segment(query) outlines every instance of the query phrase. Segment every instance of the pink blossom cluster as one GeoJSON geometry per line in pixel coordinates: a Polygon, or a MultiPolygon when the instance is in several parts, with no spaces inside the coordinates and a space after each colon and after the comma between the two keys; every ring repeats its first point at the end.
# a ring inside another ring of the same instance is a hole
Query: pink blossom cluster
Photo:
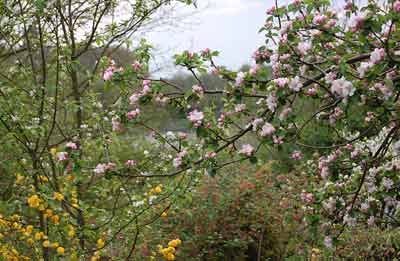
{"type": "Polygon", "coordinates": [[[359,72],[360,77],[364,77],[367,71],[369,71],[374,65],[378,64],[383,60],[384,60],[386,54],[384,48],[375,48],[374,51],[371,52],[370,56],[370,60],[367,62],[361,62],[359,67],[357,69],[358,74],[359,72]]]}
{"type": "Polygon", "coordinates": [[[215,158],[217,155],[217,153],[213,151],[209,152],[208,152],[203,156],[207,159],[215,158]]]}
{"type": "Polygon", "coordinates": [[[333,81],[331,87],[331,92],[345,99],[346,99],[351,96],[353,96],[356,89],[353,86],[352,82],[348,81],[343,77],[339,79],[333,81]]]}
{"type": "Polygon", "coordinates": [[[204,118],[204,113],[196,109],[196,110],[191,111],[188,115],[188,119],[192,122],[195,127],[199,127],[201,125],[204,118]]]}
{"type": "Polygon", "coordinates": [[[393,5],[393,7],[394,11],[400,13],[400,1],[396,1],[393,5]]]}
{"type": "Polygon", "coordinates": [[[266,59],[267,59],[271,56],[271,52],[267,49],[262,51],[258,50],[254,52],[253,57],[255,60],[266,59]]]}
{"type": "Polygon", "coordinates": [[[298,161],[302,159],[303,157],[303,155],[301,151],[295,150],[297,151],[293,151],[291,157],[292,159],[298,161]]]}
{"type": "Polygon", "coordinates": [[[135,160],[128,160],[125,162],[125,166],[130,167],[136,166],[137,165],[137,161],[135,160]]]}
{"type": "Polygon", "coordinates": [[[142,64],[138,61],[135,61],[132,63],[132,67],[135,72],[141,71],[139,70],[142,68],[142,64]]]}
{"type": "Polygon", "coordinates": [[[104,174],[109,170],[115,170],[116,168],[116,164],[111,162],[107,162],[109,163],[99,163],[95,168],[93,171],[95,174],[100,175],[104,174]]]}
{"type": "Polygon", "coordinates": [[[348,26],[351,32],[353,32],[353,33],[360,29],[364,23],[364,22],[366,18],[366,14],[364,13],[360,13],[358,14],[352,14],[349,21],[348,26]]]}
{"type": "Polygon", "coordinates": [[[239,154],[241,154],[249,157],[253,155],[254,151],[254,147],[252,145],[248,144],[243,144],[240,150],[239,149],[239,154]]]}
{"type": "Polygon", "coordinates": [[[236,113],[241,113],[245,111],[246,109],[246,104],[237,104],[234,109],[236,113]]]}
{"type": "Polygon", "coordinates": [[[319,159],[318,166],[320,173],[321,177],[325,179],[327,179],[330,174],[329,165],[333,163],[337,160],[340,155],[342,155],[342,152],[339,148],[332,153],[325,157],[326,156],[321,156],[319,159]]]}
{"type": "Polygon", "coordinates": [[[192,87],[192,91],[198,95],[201,96],[203,96],[204,92],[204,88],[200,85],[195,85],[193,86],[192,87]]]}
{"type": "Polygon", "coordinates": [[[77,150],[78,148],[77,144],[73,142],[67,142],[65,146],[70,149],[73,150],[77,150]]]}
{"type": "Polygon", "coordinates": [[[128,112],[126,115],[128,119],[128,120],[132,120],[138,117],[140,113],[140,109],[138,108],[137,108],[133,110],[128,112]]]}
{"type": "Polygon", "coordinates": [[[332,114],[330,114],[329,119],[330,124],[334,125],[333,124],[343,115],[343,110],[339,107],[335,107],[335,109],[334,109],[332,114]]]}
{"type": "Polygon", "coordinates": [[[131,104],[134,105],[136,105],[140,98],[140,97],[144,96],[149,95],[151,91],[151,86],[150,88],[151,81],[146,79],[147,80],[143,80],[142,85],[142,91],[141,91],[137,93],[132,94],[129,99],[131,104]]]}
{"type": "Polygon", "coordinates": [[[114,60],[110,60],[110,64],[109,67],[106,68],[102,75],[102,79],[105,81],[108,81],[112,79],[113,75],[115,72],[119,72],[123,71],[123,68],[121,67],[117,68],[114,60]]]}
{"type": "Polygon", "coordinates": [[[176,168],[180,167],[183,163],[183,161],[184,157],[188,155],[188,151],[186,150],[181,150],[183,151],[179,152],[173,160],[173,166],[176,168]]]}
{"type": "Polygon", "coordinates": [[[275,133],[276,129],[274,127],[271,123],[265,122],[261,130],[260,135],[263,137],[267,137],[271,136],[275,133]]]}
{"type": "Polygon", "coordinates": [[[301,200],[309,204],[314,202],[315,199],[313,194],[312,193],[308,193],[304,191],[300,194],[300,196],[301,200]]]}
{"type": "Polygon", "coordinates": [[[69,160],[69,156],[68,152],[58,152],[57,155],[57,159],[60,163],[61,162],[69,160]]]}
{"type": "Polygon", "coordinates": [[[204,57],[209,55],[211,52],[210,48],[206,48],[201,51],[201,55],[204,57]]]}
{"type": "Polygon", "coordinates": [[[239,72],[236,77],[235,82],[235,86],[238,87],[244,84],[245,82],[245,76],[246,76],[244,72],[239,72]]]}

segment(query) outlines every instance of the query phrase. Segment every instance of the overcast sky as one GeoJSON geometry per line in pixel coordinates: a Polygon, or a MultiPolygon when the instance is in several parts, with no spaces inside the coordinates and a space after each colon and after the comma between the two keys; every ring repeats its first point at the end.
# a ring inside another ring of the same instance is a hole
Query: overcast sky
{"type": "MultiPolygon", "coordinates": [[[[159,65],[170,64],[174,61],[170,58],[175,54],[185,50],[198,51],[207,47],[213,50],[219,50],[221,53],[221,57],[218,62],[221,64],[233,69],[237,69],[241,65],[250,62],[251,55],[259,45],[263,43],[263,36],[257,33],[264,23],[266,10],[273,5],[273,0],[199,0],[199,8],[195,15],[185,19],[185,26],[179,26],[178,29],[169,28],[147,35],[148,40],[156,47],[158,51],[164,55],[163,59],[157,58],[155,62],[159,65]]],[[[186,12],[192,12],[195,10],[185,8],[186,12]]],[[[168,73],[165,69],[161,74],[162,76],[168,73]]],[[[168,75],[172,72],[170,68],[168,75]]]]}

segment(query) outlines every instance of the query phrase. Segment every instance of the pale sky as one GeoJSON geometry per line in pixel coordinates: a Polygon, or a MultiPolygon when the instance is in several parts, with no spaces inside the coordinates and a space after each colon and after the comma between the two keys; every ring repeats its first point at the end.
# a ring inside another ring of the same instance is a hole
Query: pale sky
{"type": "MultiPolygon", "coordinates": [[[[164,69],[166,64],[172,64],[173,59],[170,58],[175,54],[186,50],[195,51],[199,51],[207,47],[213,50],[219,50],[221,58],[218,61],[220,65],[224,65],[235,70],[243,64],[250,63],[252,54],[263,41],[263,36],[257,32],[265,22],[266,14],[266,10],[274,4],[273,0],[198,0],[199,8],[197,11],[193,8],[184,8],[183,14],[197,12],[197,14],[187,16],[184,20],[184,26],[169,27],[146,35],[147,40],[154,45],[162,56],[157,55],[153,66],[161,65],[164,69]]],[[[175,70],[171,66],[169,70],[163,70],[160,75],[172,74],[175,70]]]]}

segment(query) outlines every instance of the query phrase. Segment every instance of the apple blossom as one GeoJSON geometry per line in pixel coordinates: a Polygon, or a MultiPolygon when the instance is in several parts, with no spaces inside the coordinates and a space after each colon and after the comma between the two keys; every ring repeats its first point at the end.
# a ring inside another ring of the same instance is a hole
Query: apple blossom
{"type": "Polygon", "coordinates": [[[314,195],[312,193],[308,193],[303,191],[300,195],[301,200],[307,203],[313,203],[315,199],[314,200],[314,195]]]}
{"type": "Polygon", "coordinates": [[[134,109],[136,110],[129,111],[126,115],[128,119],[129,120],[133,120],[133,119],[137,118],[140,113],[140,109],[138,108],[134,109]]]}
{"type": "Polygon", "coordinates": [[[188,118],[196,127],[200,126],[204,118],[204,113],[200,111],[196,110],[189,112],[188,118]]]}
{"type": "Polygon", "coordinates": [[[197,94],[201,96],[202,95],[204,94],[204,88],[202,86],[198,85],[194,85],[193,87],[192,85],[192,91],[197,94]]]}
{"type": "Polygon", "coordinates": [[[366,15],[365,13],[361,13],[359,14],[352,14],[349,21],[348,25],[351,32],[355,32],[360,29],[363,24],[366,17],[366,15]]]}
{"type": "Polygon", "coordinates": [[[134,160],[127,160],[125,163],[125,164],[127,167],[131,167],[137,165],[137,162],[134,160]]]}
{"type": "Polygon", "coordinates": [[[106,172],[107,168],[107,164],[99,163],[101,164],[98,164],[94,170],[92,171],[96,174],[104,174],[106,172]]]}
{"type": "Polygon", "coordinates": [[[254,119],[252,123],[253,129],[253,131],[256,131],[259,125],[260,125],[265,121],[261,118],[258,118],[254,119]]]}
{"type": "Polygon", "coordinates": [[[358,72],[360,77],[364,77],[366,72],[371,68],[371,63],[367,62],[361,62],[360,66],[357,68],[357,72],[358,72]]]}
{"type": "Polygon", "coordinates": [[[201,53],[202,56],[206,56],[210,54],[211,50],[208,48],[206,48],[202,50],[201,53]]]}
{"type": "Polygon", "coordinates": [[[286,86],[289,82],[289,79],[284,77],[280,78],[274,79],[274,81],[277,85],[278,87],[282,88],[286,86]]]}
{"type": "Polygon", "coordinates": [[[129,98],[131,104],[133,105],[137,104],[138,101],[140,97],[140,95],[136,93],[132,94],[129,98]]]}
{"type": "Polygon", "coordinates": [[[246,104],[237,104],[235,107],[235,112],[238,113],[242,112],[246,110],[246,104]]]}
{"type": "Polygon", "coordinates": [[[204,157],[208,159],[213,158],[214,158],[218,155],[214,152],[207,152],[204,157]]]}
{"type": "Polygon", "coordinates": [[[316,14],[318,15],[315,15],[313,19],[313,23],[320,25],[326,22],[328,18],[324,15],[316,14]]]}
{"type": "Polygon", "coordinates": [[[273,6],[267,10],[266,13],[266,14],[271,15],[275,12],[276,9],[275,6],[273,6]]]}
{"type": "Polygon", "coordinates": [[[58,154],[57,152],[57,157],[58,161],[62,162],[63,161],[67,161],[69,159],[69,155],[68,152],[59,152],[58,154]]]}
{"type": "Polygon", "coordinates": [[[373,52],[371,54],[370,58],[370,62],[373,64],[377,64],[384,59],[385,55],[385,50],[382,48],[375,48],[373,52]]]}
{"type": "Polygon", "coordinates": [[[240,86],[244,84],[245,80],[244,81],[245,75],[245,73],[243,72],[239,72],[236,77],[235,84],[235,86],[239,87],[240,86]]]}
{"type": "Polygon", "coordinates": [[[103,73],[102,78],[104,81],[108,81],[111,80],[114,73],[114,68],[112,67],[108,67],[103,73]]]}
{"type": "Polygon", "coordinates": [[[141,63],[139,61],[135,61],[132,63],[132,67],[134,71],[139,71],[142,67],[141,63]]]}
{"type": "Polygon", "coordinates": [[[331,89],[332,93],[334,93],[345,99],[353,95],[355,91],[355,89],[350,81],[347,81],[343,76],[342,78],[335,80],[332,83],[331,89]]]}
{"type": "Polygon", "coordinates": [[[400,1],[395,1],[397,2],[394,2],[393,6],[393,10],[396,12],[400,13],[400,1]]]}
{"type": "Polygon", "coordinates": [[[252,146],[249,144],[244,144],[239,152],[239,154],[243,154],[243,155],[251,157],[254,152],[254,150],[253,146],[252,146]]]}
{"type": "Polygon", "coordinates": [[[255,65],[254,65],[250,68],[249,73],[249,74],[253,76],[257,74],[257,73],[260,68],[261,67],[257,64],[255,65]]]}
{"type": "Polygon", "coordinates": [[[311,43],[309,42],[300,42],[297,47],[298,50],[301,55],[303,55],[303,56],[308,54],[308,52],[312,47],[311,43]]]}
{"type": "Polygon", "coordinates": [[[290,89],[296,92],[300,91],[301,87],[302,89],[302,84],[300,80],[300,77],[297,76],[290,80],[288,87],[289,85],[289,89],[290,89]]]}
{"type": "Polygon", "coordinates": [[[291,156],[292,159],[297,160],[301,160],[303,157],[301,151],[294,151],[291,156]]]}
{"type": "Polygon", "coordinates": [[[382,185],[384,186],[386,190],[390,190],[394,184],[393,180],[389,178],[385,177],[383,177],[382,181],[382,185]]]}
{"type": "Polygon", "coordinates": [[[79,149],[78,148],[77,144],[73,142],[68,142],[65,146],[70,149],[75,150],[79,149]]]}
{"type": "Polygon", "coordinates": [[[275,133],[276,129],[273,126],[273,125],[267,122],[263,125],[261,132],[260,131],[260,135],[263,137],[271,136],[271,135],[275,133]]]}

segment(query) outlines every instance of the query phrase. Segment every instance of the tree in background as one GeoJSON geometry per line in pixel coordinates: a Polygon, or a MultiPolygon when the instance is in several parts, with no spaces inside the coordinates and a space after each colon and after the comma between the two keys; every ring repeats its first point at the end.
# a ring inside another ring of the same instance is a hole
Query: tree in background
{"type": "MultiPolygon", "coordinates": [[[[248,160],[254,163],[264,162],[256,156],[266,149],[284,152],[291,165],[290,170],[295,170],[308,181],[297,197],[302,201],[303,221],[314,235],[311,245],[323,243],[333,251],[343,237],[343,233],[369,227],[391,230],[399,225],[398,166],[399,141],[398,137],[399,123],[398,114],[399,80],[398,69],[400,52],[398,44],[400,1],[375,2],[370,0],[365,6],[348,3],[339,11],[331,7],[329,1],[295,1],[287,6],[275,6],[269,10],[266,24],[261,30],[266,35],[266,45],[259,48],[254,55],[256,64],[247,71],[235,72],[217,65],[213,59],[219,53],[206,49],[198,53],[188,51],[176,56],[176,64],[185,67],[196,80],[190,92],[171,82],[143,77],[142,90],[132,94],[129,101],[137,113],[128,122],[128,126],[141,124],[139,108],[153,100],[173,104],[179,110],[185,112],[188,121],[196,132],[197,139],[187,141],[185,134],[171,137],[156,134],[160,142],[168,144],[174,152],[169,163],[151,171],[148,177],[173,177],[190,178],[203,171],[212,176],[226,166],[248,160]],[[226,81],[225,87],[222,91],[204,83],[200,76],[210,70],[226,81]],[[222,96],[223,110],[219,111],[216,106],[201,104],[204,96],[218,94],[222,96]],[[259,67],[266,64],[272,65],[272,78],[260,72],[259,67]]],[[[137,79],[141,75],[116,73],[115,77],[122,77],[127,80],[137,79]]]]}
{"type": "MultiPolygon", "coordinates": [[[[157,14],[177,3],[191,4],[191,1],[150,0],[146,1],[117,1],[105,0],[79,1],[13,0],[0,2],[1,23],[0,36],[0,56],[3,69],[0,74],[0,135],[3,145],[0,151],[1,161],[2,202],[0,206],[1,212],[1,237],[0,252],[5,260],[51,260],[68,254],[71,260],[80,260],[92,257],[93,261],[99,259],[101,250],[108,246],[112,240],[105,240],[108,232],[114,239],[122,233],[139,233],[136,225],[130,226],[124,223],[131,195],[122,188],[130,185],[103,179],[105,172],[114,169],[107,147],[110,140],[107,118],[113,118],[112,106],[125,107],[118,96],[125,96],[130,87],[119,85],[118,90],[110,90],[110,86],[98,83],[110,78],[111,73],[123,69],[115,66],[104,70],[109,64],[115,64],[110,57],[132,50],[132,35],[150,25],[157,14]],[[94,174],[92,165],[104,159],[107,163],[97,167],[94,174]],[[114,224],[114,215],[126,214],[114,224]]],[[[136,63],[143,63],[142,70],[147,72],[148,46],[143,40],[135,53],[125,57],[120,63],[134,63],[131,71],[137,70],[136,63]]],[[[128,247],[134,240],[130,238],[120,255],[131,256],[135,247],[128,247]]],[[[127,161],[127,167],[133,166],[133,162],[127,161]]],[[[141,213],[130,213],[131,217],[141,213]]]]}

